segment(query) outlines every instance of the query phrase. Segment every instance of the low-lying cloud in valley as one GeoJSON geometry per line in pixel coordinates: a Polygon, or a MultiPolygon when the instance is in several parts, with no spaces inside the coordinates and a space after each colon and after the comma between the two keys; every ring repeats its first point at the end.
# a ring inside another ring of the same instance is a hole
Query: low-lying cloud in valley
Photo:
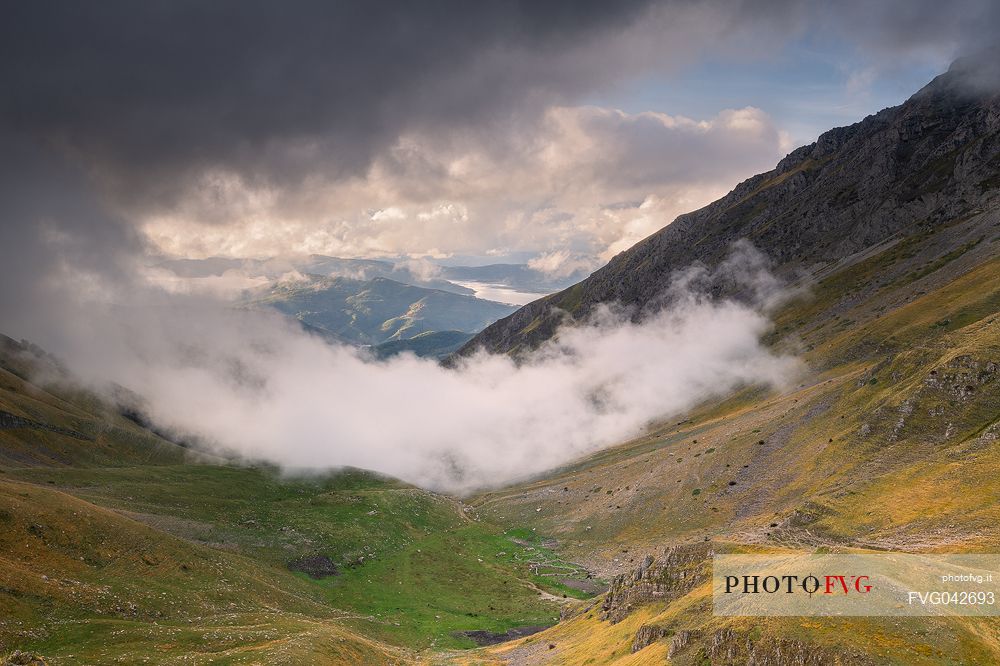
{"type": "Polygon", "coordinates": [[[546,470],[640,433],[651,420],[675,415],[703,400],[751,383],[779,387],[792,379],[799,365],[793,357],[779,355],[761,345],[759,337],[770,329],[765,307],[783,293],[763,267],[759,255],[744,247],[714,273],[694,268],[677,275],[668,294],[669,308],[637,319],[633,313],[606,307],[581,326],[565,327],[557,340],[516,363],[510,357],[481,354],[460,361],[454,369],[408,355],[377,362],[358,349],[330,344],[299,329],[294,322],[267,313],[224,308],[220,302],[172,294],[131,308],[92,308],[75,312],[76,327],[60,346],[74,371],[95,386],[125,385],[145,398],[145,411],[158,427],[196,440],[209,448],[277,464],[293,473],[351,466],[380,471],[429,488],[458,492],[498,485],[546,470]],[[756,294],[751,303],[711,300],[703,287],[722,275],[731,280],[734,274],[756,294]]]}

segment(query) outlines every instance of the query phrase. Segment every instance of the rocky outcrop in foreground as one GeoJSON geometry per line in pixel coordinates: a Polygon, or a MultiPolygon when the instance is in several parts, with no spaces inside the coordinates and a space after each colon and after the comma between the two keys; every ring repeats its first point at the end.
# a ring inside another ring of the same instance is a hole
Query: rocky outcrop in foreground
{"type": "MultiPolygon", "coordinates": [[[[707,634],[702,630],[682,629],[669,623],[660,624],[641,625],[636,633],[631,648],[633,654],[661,640],[670,639],[668,658],[694,659],[693,663],[720,666],[867,666],[875,662],[863,654],[819,645],[809,642],[762,635],[759,629],[745,632],[726,627],[707,634]]],[[[636,570],[614,577],[601,608],[602,618],[613,623],[619,622],[643,605],[650,603],[668,603],[683,596],[710,579],[713,551],[709,544],[691,544],[667,548],[659,559],[648,555],[636,570]]]]}
{"type": "Polygon", "coordinates": [[[686,630],[674,632],[671,628],[657,625],[643,625],[637,633],[631,649],[634,653],[666,637],[672,637],[667,654],[670,659],[678,658],[693,659],[694,663],[716,666],[870,666],[875,663],[863,654],[819,646],[808,642],[758,635],[754,632],[741,632],[727,628],[717,630],[701,644],[697,641],[697,634],[686,630]]]}
{"type": "Polygon", "coordinates": [[[773,637],[755,638],[749,633],[742,633],[729,629],[722,629],[715,632],[709,644],[703,648],[702,662],[706,661],[714,666],[730,665],[753,666],[868,666],[874,663],[871,659],[861,654],[828,649],[810,643],[794,640],[778,639],[773,637]]]}
{"type": "Polygon", "coordinates": [[[696,544],[669,547],[660,558],[646,557],[636,570],[613,578],[601,608],[602,618],[614,623],[619,621],[640,605],[651,602],[668,602],[684,595],[710,578],[710,559],[713,553],[707,545],[696,544]]]}

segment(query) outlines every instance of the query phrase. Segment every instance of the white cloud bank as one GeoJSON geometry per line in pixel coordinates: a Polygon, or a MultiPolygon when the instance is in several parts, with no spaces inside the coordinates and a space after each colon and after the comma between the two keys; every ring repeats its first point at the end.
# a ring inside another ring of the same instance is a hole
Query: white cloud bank
{"type": "MultiPolygon", "coordinates": [[[[347,465],[375,470],[433,489],[458,492],[502,484],[550,469],[640,433],[651,421],[679,414],[700,401],[748,384],[780,386],[792,378],[798,366],[794,358],[774,354],[758,341],[771,325],[762,306],[707,300],[693,285],[705,283],[707,272],[694,270],[676,279],[672,288],[673,307],[635,323],[627,314],[605,307],[585,325],[563,329],[559,338],[517,365],[509,357],[480,354],[451,369],[409,355],[378,363],[351,348],[331,346],[277,316],[231,310],[173,295],[156,308],[95,310],[80,316],[70,344],[60,350],[78,372],[93,382],[116,382],[137,391],[148,400],[148,413],[158,425],[253,459],[263,459],[293,470],[319,470],[347,465]]],[[[750,257],[747,281],[761,289],[760,303],[772,302],[777,289],[763,274],[759,257],[750,257]]]]}

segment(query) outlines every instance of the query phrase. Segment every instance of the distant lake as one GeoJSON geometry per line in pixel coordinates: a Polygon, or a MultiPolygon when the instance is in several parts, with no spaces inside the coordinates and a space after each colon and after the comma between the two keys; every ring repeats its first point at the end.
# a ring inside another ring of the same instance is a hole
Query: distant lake
{"type": "Polygon", "coordinates": [[[545,296],[551,292],[531,292],[519,291],[502,284],[496,284],[474,281],[460,281],[451,279],[450,281],[461,286],[474,290],[477,298],[515,305],[524,305],[545,296]]]}

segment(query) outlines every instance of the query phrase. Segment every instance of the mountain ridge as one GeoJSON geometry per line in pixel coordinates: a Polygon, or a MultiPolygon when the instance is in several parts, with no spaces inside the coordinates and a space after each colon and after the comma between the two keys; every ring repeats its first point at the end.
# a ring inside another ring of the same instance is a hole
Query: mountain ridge
{"type": "Polygon", "coordinates": [[[792,151],[771,170],[743,181],[724,197],[696,211],[679,216],[676,220],[612,259],[586,279],[562,291],[533,302],[483,330],[458,352],[465,356],[481,348],[494,353],[520,353],[535,348],[554,335],[561,322],[583,320],[598,303],[612,302],[642,306],[659,298],[674,272],[696,262],[711,266],[720,262],[734,240],[745,238],[766,251],[777,273],[793,279],[798,271],[809,273],[884,241],[919,224],[932,224],[980,209],[997,206],[1000,183],[1000,108],[996,88],[984,90],[970,83],[987,65],[976,60],[959,61],[899,106],[887,108],[852,125],[825,131],[815,142],[792,151]]]}

